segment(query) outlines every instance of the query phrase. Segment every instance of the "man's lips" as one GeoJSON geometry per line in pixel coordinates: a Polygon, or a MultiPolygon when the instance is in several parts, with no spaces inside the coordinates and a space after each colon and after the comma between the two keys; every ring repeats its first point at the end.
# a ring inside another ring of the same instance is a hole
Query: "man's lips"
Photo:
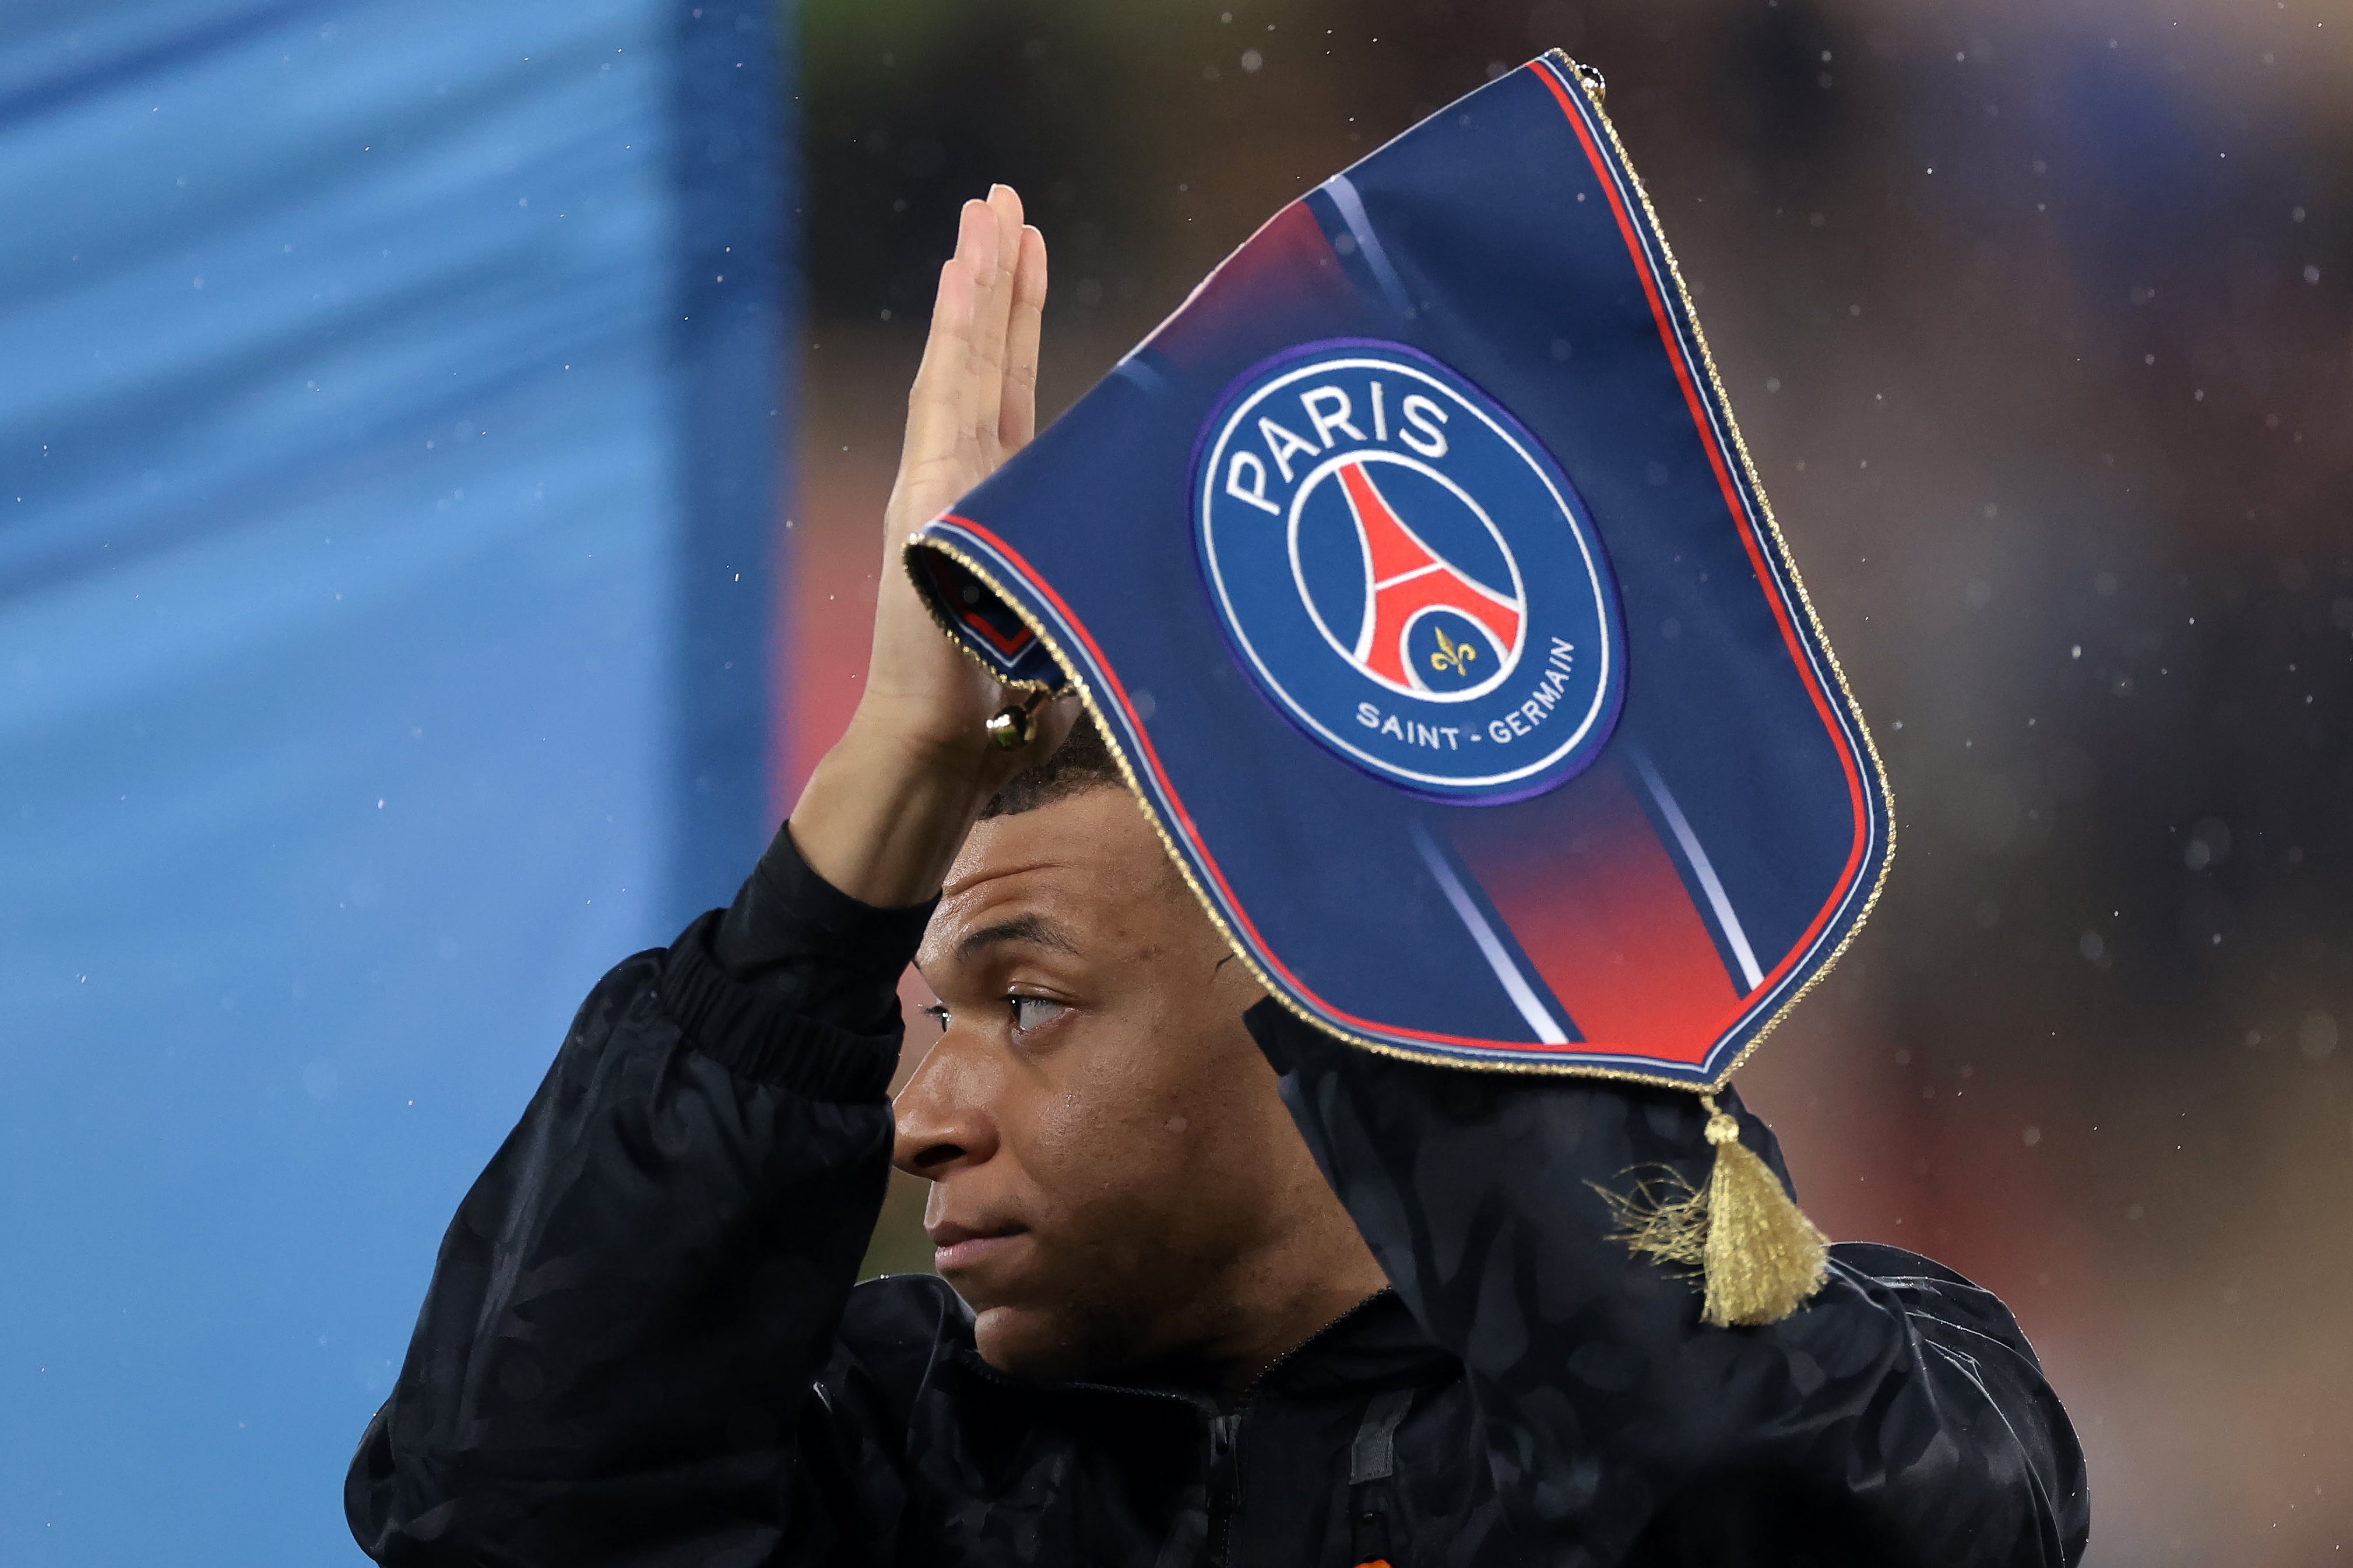
{"type": "Polygon", "coordinates": [[[974,1226],[944,1222],[925,1227],[934,1247],[934,1268],[943,1275],[961,1269],[967,1269],[1000,1256],[1028,1234],[1025,1226],[1009,1222],[989,1222],[974,1226]]]}

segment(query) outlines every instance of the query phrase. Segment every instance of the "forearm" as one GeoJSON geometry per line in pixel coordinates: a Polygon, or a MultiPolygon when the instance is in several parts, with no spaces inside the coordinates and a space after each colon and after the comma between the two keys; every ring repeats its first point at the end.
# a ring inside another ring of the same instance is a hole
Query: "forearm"
{"type": "Polygon", "coordinates": [[[902,1015],[896,989],[930,917],[932,899],[881,909],[843,891],[814,868],[799,846],[808,831],[795,820],[780,827],[768,848],[720,920],[707,926],[709,954],[719,971],[778,1014],[815,1018],[856,1035],[895,1036],[902,1015]]]}
{"type": "Polygon", "coordinates": [[[828,883],[852,898],[878,907],[913,904],[934,898],[974,821],[1006,773],[1001,759],[987,755],[986,737],[976,725],[964,746],[942,745],[908,738],[902,728],[862,714],[815,769],[794,812],[789,829],[803,858],[828,883]]]}

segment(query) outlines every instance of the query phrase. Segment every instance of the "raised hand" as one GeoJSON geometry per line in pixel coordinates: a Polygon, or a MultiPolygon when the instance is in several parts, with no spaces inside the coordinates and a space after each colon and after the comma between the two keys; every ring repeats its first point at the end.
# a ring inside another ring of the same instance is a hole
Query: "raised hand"
{"type": "Polygon", "coordinates": [[[1043,237],[1023,223],[1020,199],[1000,184],[962,209],[956,252],[943,268],[925,352],[913,388],[900,468],[886,513],[873,640],[864,692],[849,728],[819,764],[792,816],[792,832],[806,859],[833,885],[870,903],[899,906],[931,896],[982,805],[1014,773],[1049,754],[1067,733],[1076,710],[1067,699],[1039,711],[1029,745],[1008,753],[988,740],[984,725],[1013,695],[950,643],[918,598],[900,557],[907,536],[989,475],[1035,434],[1038,350],[1048,273],[1043,237]]]}

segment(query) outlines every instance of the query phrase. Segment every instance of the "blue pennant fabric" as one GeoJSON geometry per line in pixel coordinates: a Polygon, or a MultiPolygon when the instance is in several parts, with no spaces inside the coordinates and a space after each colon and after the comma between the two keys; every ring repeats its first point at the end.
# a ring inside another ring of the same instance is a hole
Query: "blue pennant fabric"
{"type": "Polygon", "coordinates": [[[1664,241],[1588,78],[1556,52],[1510,73],[1434,115],[1273,216],[1108,377],[1018,457],[910,542],[909,569],[955,637],[1011,686],[1080,691],[1198,896],[1273,994],[1324,1029],[1371,1048],[1493,1068],[1609,1073],[1688,1087],[1715,1086],[1842,948],[1876,896],[1891,843],[1883,773],[1748,464],[1664,241]]]}

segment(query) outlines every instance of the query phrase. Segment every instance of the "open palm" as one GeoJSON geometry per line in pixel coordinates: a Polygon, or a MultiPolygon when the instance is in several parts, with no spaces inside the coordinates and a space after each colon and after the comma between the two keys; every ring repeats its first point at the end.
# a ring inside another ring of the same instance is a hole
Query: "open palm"
{"type": "Polygon", "coordinates": [[[911,744],[943,754],[968,754],[981,775],[1007,776],[1049,752],[1069,728],[1070,713],[1041,713],[1039,740],[1008,755],[983,746],[985,721],[1008,700],[1005,688],[955,648],[932,622],[906,574],[901,554],[908,534],[949,507],[1029,442],[1035,431],[1038,353],[1047,281],[1047,252],[1038,229],[1023,225],[1020,199],[1001,184],[963,208],[956,253],[943,268],[925,353],[913,388],[900,468],[884,520],[884,549],[872,654],[860,717],[911,744]]]}
{"type": "Polygon", "coordinates": [[[791,830],[806,861],[832,887],[872,905],[904,906],[933,897],[986,801],[1017,772],[1050,755],[1071,731],[1076,703],[1066,699],[1037,712],[1028,744],[1006,751],[990,740],[986,726],[1011,695],[935,626],[906,573],[902,554],[910,532],[947,509],[1029,441],[1035,430],[1038,349],[1046,284],[1046,253],[1039,231],[1024,226],[1018,197],[1002,185],[963,208],[956,253],[943,268],[925,353],[913,389],[900,470],[885,515],[873,640],[866,687],[849,727],[817,766],[792,813],[791,830]]]}

